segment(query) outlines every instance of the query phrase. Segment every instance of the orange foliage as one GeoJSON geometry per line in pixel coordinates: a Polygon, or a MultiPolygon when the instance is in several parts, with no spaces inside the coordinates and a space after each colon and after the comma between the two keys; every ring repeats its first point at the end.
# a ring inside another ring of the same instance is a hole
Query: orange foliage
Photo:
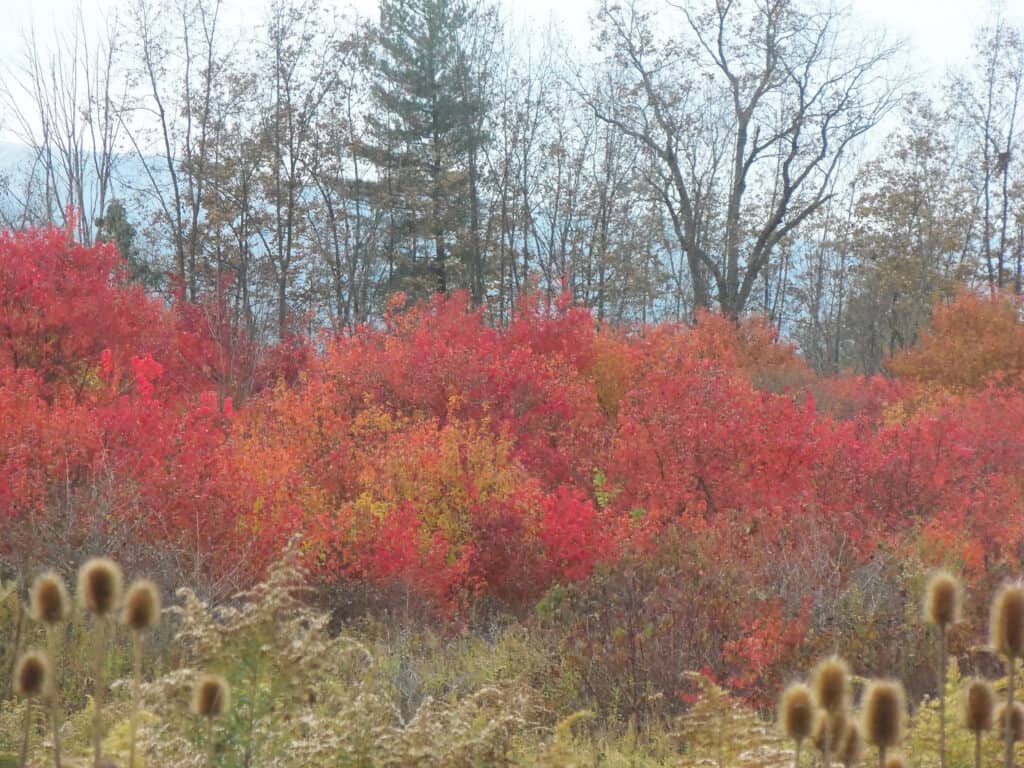
{"type": "Polygon", "coordinates": [[[888,360],[886,365],[896,376],[929,387],[955,393],[976,391],[993,381],[1016,387],[1020,387],[1024,370],[1024,325],[1020,298],[1009,295],[981,296],[965,290],[958,294],[954,301],[948,304],[939,303],[935,307],[929,329],[924,332],[918,345],[888,360]]]}
{"type": "MultiPolygon", "coordinates": [[[[626,557],[671,564],[666,542],[683,542],[694,567],[678,576],[702,594],[693,633],[719,650],[719,670],[749,690],[798,647],[812,615],[819,585],[791,579],[783,565],[795,558],[821,558],[841,582],[879,546],[964,568],[976,584],[1020,567],[1024,543],[1024,394],[1015,386],[1024,367],[1024,340],[1015,302],[963,295],[937,315],[920,347],[889,363],[902,379],[820,379],[763,323],[702,315],[694,328],[668,323],[627,333],[598,326],[588,310],[534,298],[524,303],[508,329],[494,329],[462,294],[406,308],[398,297],[382,323],[322,341],[318,355],[299,337],[267,349],[238,329],[221,294],[169,307],[124,282],[118,256],[108,247],[82,248],[57,229],[0,236],[0,520],[0,555],[15,561],[46,556],[37,542],[44,534],[70,549],[126,529],[150,543],[183,572],[215,584],[253,579],[293,533],[301,533],[320,577],[399,585],[443,612],[454,613],[482,596],[513,610],[527,609],[554,584],[583,580],[626,557]],[[922,401],[920,390],[930,387],[947,394],[922,401]]],[[[673,591],[651,576],[676,602],[688,600],[686,587],[673,591]]]]}

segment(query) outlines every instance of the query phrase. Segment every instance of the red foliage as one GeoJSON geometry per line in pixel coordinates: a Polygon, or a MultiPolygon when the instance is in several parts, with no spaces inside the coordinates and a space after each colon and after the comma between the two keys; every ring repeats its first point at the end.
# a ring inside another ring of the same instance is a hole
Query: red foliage
{"type": "Polygon", "coordinates": [[[87,248],[73,242],[64,230],[53,229],[0,234],[0,417],[4,438],[0,446],[0,513],[6,517],[0,553],[19,562],[45,563],[105,542],[121,547],[146,542],[168,551],[181,573],[214,582],[237,568],[236,555],[245,552],[246,536],[234,499],[232,471],[224,456],[235,393],[254,389],[225,368],[225,361],[238,361],[234,347],[257,349],[222,318],[213,318],[205,306],[216,303],[167,305],[128,282],[118,252],[107,244],[87,248]]]}
{"type": "Polygon", "coordinates": [[[55,228],[17,233],[0,232],[0,366],[17,371],[31,370],[39,380],[40,394],[48,400],[66,397],[78,398],[90,385],[90,370],[104,352],[107,366],[126,366],[132,353],[151,344],[154,332],[162,324],[159,304],[146,298],[141,288],[123,285],[122,264],[115,248],[109,245],[86,248],[71,241],[69,233],[55,228]]]}
{"type": "Polygon", "coordinates": [[[935,328],[918,350],[891,364],[906,380],[818,378],[759,320],[740,324],[705,314],[694,328],[667,324],[631,334],[598,327],[590,313],[566,303],[525,302],[508,329],[494,330],[461,294],[405,309],[397,298],[383,324],[324,341],[320,355],[299,335],[270,348],[256,343],[239,327],[222,290],[198,302],[167,305],[125,282],[118,255],[108,246],[80,247],[61,230],[0,235],[0,516],[4,527],[0,555],[16,560],[48,556],[37,544],[47,530],[64,547],[86,546],[88,536],[133,537],[160,547],[181,572],[217,583],[251,580],[294,532],[302,533],[322,576],[396,584],[449,613],[482,596],[516,609],[530,606],[554,584],[579,581],[623,555],[665,558],[665,540],[685,541],[695,567],[692,584],[709,585],[720,571],[722,592],[702,588],[702,632],[718,633],[721,677],[748,689],[797,647],[808,628],[817,584],[793,582],[783,570],[787,557],[820,557],[822,562],[863,563],[880,543],[928,561],[964,566],[974,582],[989,581],[1023,565],[1024,395],[1016,385],[1022,338],[1014,308],[969,297],[937,313],[935,328]],[[956,378],[944,351],[986,344],[956,378]]]}

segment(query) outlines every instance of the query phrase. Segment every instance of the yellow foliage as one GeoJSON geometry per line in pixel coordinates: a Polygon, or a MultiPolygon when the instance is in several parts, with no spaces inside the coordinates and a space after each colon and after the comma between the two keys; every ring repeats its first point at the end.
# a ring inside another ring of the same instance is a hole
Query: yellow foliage
{"type": "Polygon", "coordinates": [[[678,733],[685,750],[680,767],[713,766],[717,768],[783,768],[793,765],[793,746],[772,725],[761,720],[755,712],[705,676],[698,673],[688,673],[687,677],[697,684],[701,690],[701,697],[679,721],[678,733]]]}

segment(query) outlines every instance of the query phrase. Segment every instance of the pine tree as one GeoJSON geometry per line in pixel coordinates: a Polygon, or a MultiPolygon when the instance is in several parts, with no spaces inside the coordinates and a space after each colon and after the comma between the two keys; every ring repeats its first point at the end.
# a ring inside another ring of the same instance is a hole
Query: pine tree
{"type": "Polygon", "coordinates": [[[480,10],[465,0],[381,0],[375,65],[377,80],[372,91],[376,109],[369,121],[371,137],[360,149],[378,169],[377,192],[389,221],[389,275],[392,286],[419,295],[472,286],[475,300],[482,299],[482,261],[476,224],[478,205],[477,153],[487,139],[482,127],[488,106],[482,94],[482,69],[471,55],[471,39],[481,18],[480,10]]]}
{"type": "Polygon", "coordinates": [[[97,240],[103,242],[113,242],[128,265],[129,273],[132,280],[152,289],[158,289],[163,281],[163,274],[158,270],[153,268],[140,254],[135,244],[136,230],[128,219],[127,211],[121,201],[115,198],[108,204],[105,215],[97,221],[97,240]]]}

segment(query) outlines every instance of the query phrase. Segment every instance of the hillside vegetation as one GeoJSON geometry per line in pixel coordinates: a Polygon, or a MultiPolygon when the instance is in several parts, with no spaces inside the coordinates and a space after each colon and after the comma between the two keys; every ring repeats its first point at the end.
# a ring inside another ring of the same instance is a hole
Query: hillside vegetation
{"type": "MultiPolygon", "coordinates": [[[[502,755],[576,754],[572,745],[682,759],[705,737],[686,737],[685,722],[717,701],[753,734],[785,683],[827,652],[840,651],[862,676],[899,675],[915,704],[935,688],[933,644],[917,613],[926,572],[938,564],[962,573],[969,596],[965,621],[950,634],[950,653],[975,673],[994,663],[974,648],[985,627],[988,597],[1003,580],[1022,572],[1024,431],[1023,332],[1015,299],[964,294],[937,309],[918,346],[888,361],[888,377],[818,376],[761,322],[702,314],[696,323],[610,329],[570,303],[524,298],[507,328],[493,328],[462,294],[413,304],[395,296],[383,323],[347,333],[258,344],[232,323],[220,297],[164,303],[131,282],[113,245],[80,246],[62,229],[0,235],[0,563],[0,657],[11,670],[15,653],[42,637],[21,606],[32,577],[48,566],[68,579],[88,556],[108,554],[134,575],[153,578],[173,610],[147,647],[154,734],[175,722],[157,692],[197,666],[214,666],[242,690],[238,709],[272,752],[329,717],[344,733],[331,749],[356,751],[367,764],[402,764],[376,757],[464,732],[502,755]],[[311,685],[310,714],[287,713],[311,685]]],[[[71,726],[90,705],[87,632],[73,621],[67,630],[64,699],[71,726]]],[[[113,644],[105,672],[113,679],[131,675],[131,656],[121,639],[113,644]]],[[[114,686],[110,712],[124,718],[124,690],[114,686]]],[[[284,756],[238,765],[292,765],[284,756]]],[[[764,750],[787,749],[766,730],[764,750]]],[[[18,719],[17,705],[8,702],[1,716],[18,719]]]]}

